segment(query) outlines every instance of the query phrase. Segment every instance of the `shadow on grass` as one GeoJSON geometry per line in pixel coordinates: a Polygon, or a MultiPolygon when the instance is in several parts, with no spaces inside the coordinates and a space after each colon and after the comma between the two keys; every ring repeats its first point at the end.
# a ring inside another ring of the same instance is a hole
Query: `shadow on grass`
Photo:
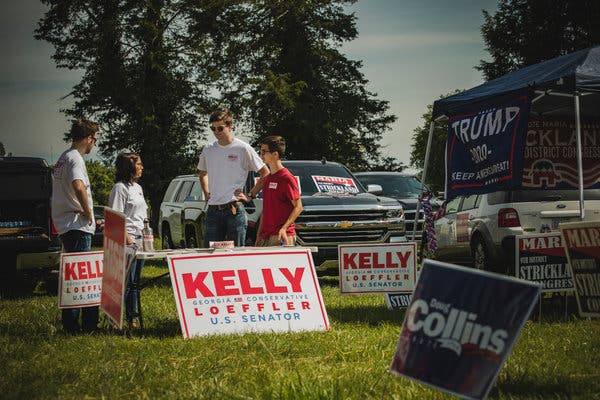
{"type": "Polygon", "coordinates": [[[353,322],[366,323],[372,326],[378,326],[384,323],[388,323],[400,325],[402,324],[404,316],[404,310],[389,310],[386,308],[378,306],[361,306],[345,307],[327,306],[327,312],[330,319],[340,323],[351,323],[353,322]]]}
{"type": "Polygon", "coordinates": [[[597,381],[597,376],[562,376],[560,382],[550,382],[535,380],[525,376],[507,381],[500,382],[495,384],[490,393],[490,397],[499,397],[500,393],[516,398],[532,396],[545,399],[554,398],[596,398],[594,397],[588,397],[594,390],[593,388],[598,386],[597,381]]]}

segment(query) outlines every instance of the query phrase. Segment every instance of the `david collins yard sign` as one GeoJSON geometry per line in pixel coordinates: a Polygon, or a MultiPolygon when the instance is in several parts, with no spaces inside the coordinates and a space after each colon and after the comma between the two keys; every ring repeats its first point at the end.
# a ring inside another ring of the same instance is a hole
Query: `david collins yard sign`
{"type": "Polygon", "coordinates": [[[338,245],[340,292],[348,294],[359,293],[412,293],[416,280],[416,243],[399,243],[397,244],[365,245],[338,245]]]}
{"type": "Polygon", "coordinates": [[[430,260],[425,260],[409,307],[407,311],[391,366],[391,372],[417,381],[467,399],[481,399],[486,397],[512,348],[540,293],[541,285],[531,282],[430,260]]]}
{"type": "Polygon", "coordinates": [[[515,270],[517,278],[523,279],[539,283],[543,285],[542,292],[550,292],[573,291],[573,282],[569,271],[568,264],[560,233],[552,233],[550,234],[524,235],[515,237],[517,245],[515,246],[516,254],[516,266],[515,270]]]}
{"type": "Polygon", "coordinates": [[[329,330],[329,323],[316,275],[310,250],[282,249],[267,251],[245,251],[181,256],[168,254],[167,258],[182,331],[184,339],[199,335],[253,332],[278,332],[320,330],[329,330]]]}
{"type": "Polygon", "coordinates": [[[600,221],[593,222],[577,222],[560,224],[559,227],[563,237],[563,241],[569,262],[575,286],[576,297],[580,315],[586,317],[600,317],[600,221]]]}
{"type": "Polygon", "coordinates": [[[59,297],[58,295],[59,308],[67,308],[96,306],[100,304],[100,299],[102,287],[103,255],[103,251],[97,251],[93,252],[71,253],[62,253],[60,260],[59,297]]]}
{"type": "Polygon", "coordinates": [[[104,237],[104,268],[102,282],[101,308],[115,325],[120,329],[122,326],[122,318],[124,291],[126,268],[125,237],[126,233],[125,228],[125,215],[109,208],[105,206],[104,213],[105,220],[104,237]]]}

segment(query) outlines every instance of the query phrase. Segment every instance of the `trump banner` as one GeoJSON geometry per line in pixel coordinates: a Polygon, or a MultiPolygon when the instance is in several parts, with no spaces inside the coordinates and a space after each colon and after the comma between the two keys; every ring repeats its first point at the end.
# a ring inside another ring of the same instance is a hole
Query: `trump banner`
{"type": "Polygon", "coordinates": [[[600,317],[600,221],[592,222],[578,222],[564,223],[559,225],[563,239],[564,247],[568,258],[575,287],[575,291],[580,315],[583,317],[600,317]]]}
{"type": "Polygon", "coordinates": [[[547,233],[549,234],[521,235],[515,237],[516,244],[515,249],[516,254],[515,259],[516,266],[515,271],[517,278],[535,282],[542,284],[542,292],[561,292],[573,290],[573,283],[568,266],[567,257],[563,245],[560,233],[547,233]]]}
{"type": "Polygon", "coordinates": [[[510,277],[425,259],[411,303],[406,313],[396,350],[390,368],[391,372],[467,399],[482,399],[486,397],[518,337],[540,294],[541,285],[510,277]]]}
{"type": "Polygon", "coordinates": [[[103,254],[102,250],[93,252],[71,253],[62,253],[60,259],[60,264],[58,286],[58,303],[59,308],[70,308],[96,306],[100,304],[100,300],[102,288],[103,254]]]}
{"type": "Polygon", "coordinates": [[[248,250],[189,255],[166,255],[181,327],[184,338],[201,335],[255,332],[278,332],[320,330],[329,330],[329,322],[309,249],[283,248],[253,251],[248,250]]]}
{"type": "Polygon", "coordinates": [[[397,243],[393,244],[363,245],[339,245],[338,249],[340,293],[345,294],[372,293],[412,293],[416,280],[417,269],[416,252],[416,243],[397,243]]]}
{"type": "Polygon", "coordinates": [[[126,245],[125,215],[109,208],[105,206],[104,211],[105,224],[104,233],[104,268],[102,282],[101,308],[113,323],[120,329],[122,328],[122,319],[123,305],[125,282],[128,259],[126,252],[126,245]]]}
{"type": "Polygon", "coordinates": [[[458,115],[450,116],[448,124],[448,131],[446,166],[446,196],[448,200],[460,195],[479,194],[520,186],[522,180],[524,147],[531,100],[526,92],[483,103],[477,103],[472,106],[463,108],[458,115]]]}

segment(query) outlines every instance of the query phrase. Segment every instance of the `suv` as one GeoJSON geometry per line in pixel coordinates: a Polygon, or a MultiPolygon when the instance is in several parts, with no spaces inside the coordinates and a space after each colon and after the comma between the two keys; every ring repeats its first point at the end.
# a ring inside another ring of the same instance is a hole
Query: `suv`
{"type": "Polygon", "coordinates": [[[200,184],[199,179],[197,175],[179,175],[170,182],[160,207],[159,228],[159,234],[162,240],[162,249],[181,247],[197,248],[203,243],[204,225],[205,221],[206,203],[200,184]]]}
{"type": "MultiPolygon", "coordinates": [[[[558,223],[579,220],[579,192],[575,190],[513,190],[496,192],[480,195],[460,196],[453,199],[442,207],[435,222],[435,228],[438,248],[435,259],[447,261],[471,264],[476,268],[514,275],[515,236],[558,230],[558,223]]],[[[584,191],[585,205],[585,221],[600,220],[600,189],[588,189],[584,191]]]]}
{"type": "MultiPolygon", "coordinates": [[[[385,172],[377,171],[375,172],[357,172],[353,174],[365,185],[373,184],[381,186],[383,190],[382,195],[393,198],[399,201],[404,210],[405,225],[407,238],[410,240],[420,241],[423,231],[424,215],[422,207],[420,207],[416,233],[414,229],[415,215],[419,197],[421,192],[421,181],[413,175],[396,172],[385,172]]],[[[436,211],[440,205],[438,199],[432,199],[432,209],[436,211]]],[[[427,187],[423,185],[424,191],[430,191],[427,187]]]]}
{"type": "Polygon", "coordinates": [[[52,225],[50,207],[52,184],[51,170],[46,161],[40,158],[22,157],[0,157],[0,218],[0,254],[2,258],[2,265],[0,265],[1,281],[3,292],[13,285],[17,270],[32,270],[58,267],[60,244],[57,234],[52,225]]]}
{"type": "MultiPolygon", "coordinates": [[[[283,161],[283,165],[298,179],[302,202],[303,210],[295,222],[298,245],[318,248],[318,252],[313,254],[315,264],[321,271],[333,267],[337,268],[338,244],[406,242],[402,207],[395,199],[380,197],[368,192],[350,171],[343,164],[321,161],[283,161]]],[[[249,220],[248,243],[254,243],[255,232],[252,228],[258,225],[262,209],[262,199],[258,197],[246,206],[249,220]]],[[[256,176],[250,175],[245,189],[249,191],[254,184],[256,176]]],[[[380,186],[372,186],[370,191],[382,191],[380,186]]]]}

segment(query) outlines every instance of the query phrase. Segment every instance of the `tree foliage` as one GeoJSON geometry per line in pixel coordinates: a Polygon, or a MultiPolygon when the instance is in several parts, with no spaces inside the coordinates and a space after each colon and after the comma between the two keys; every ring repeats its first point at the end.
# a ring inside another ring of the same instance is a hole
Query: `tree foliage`
{"type": "MultiPolygon", "coordinates": [[[[209,71],[211,62],[197,63],[207,51],[204,46],[209,40],[196,35],[192,43],[187,33],[187,26],[192,14],[187,1],[150,0],[143,2],[124,0],[41,0],[50,7],[35,32],[36,38],[50,42],[56,48],[53,58],[59,67],[84,70],[83,77],[70,94],[75,100],[73,107],[63,111],[70,116],[83,116],[97,120],[101,124],[100,147],[101,153],[109,162],[116,153],[125,149],[139,153],[147,167],[141,183],[153,206],[153,222],[157,221],[159,206],[166,185],[175,175],[191,171],[197,151],[195,140],[198,136],[199,115],[209,110],[210,99],[206,95],[211,80],[209,71]]],[[[201,13],[194,13],[199,23],[210,21],[207,26],[212,26],[212,20],[201,13]]]]}
{"type": "Polygon", "coordinates": [[[287,142],[287,157],[291,159],[328,159],[342,162],[355,169],[365,169],[380,162],[380,139],[396,117],[388,113],[388,102],[380,100],[365,88],[368,82],[360,71],[361,62],[348,59],[338,50],[342,43],[357,38],[355,15],[345,13],[342,5],[354,1],[324,0],[316,2],[311,0],[260,0],[243,2],[224,11],[221,29],[247,32],[242,35],[229,35],[227,45],[221,46],[232,80],[224,92],[224,100],[242,112],[251,127],[250,135],[256,140],[266,135],[277,134],[284,136],[287,142]]]}
{"type": "Polygon", "coordinates": [[[95,205],[107,205],[110,192],[115,182],[115,168],[104,166],[100,161],[87,161],[85,162],[91,187],[93,200],[95,205]]]}
{"type": "Polygon", "coordinates": [[[482,71],[485,78],[491,80],[525,66],[543,61],[581,49],[600,44],[600,3],[596,0],[568,0],[564,1],[542,0],[499,0],[498,11],[492,15],[483,10],[485,21],[481,28],[487,51],[491,57],[491,61],[481,60],[476,69],[482,71]]]}

